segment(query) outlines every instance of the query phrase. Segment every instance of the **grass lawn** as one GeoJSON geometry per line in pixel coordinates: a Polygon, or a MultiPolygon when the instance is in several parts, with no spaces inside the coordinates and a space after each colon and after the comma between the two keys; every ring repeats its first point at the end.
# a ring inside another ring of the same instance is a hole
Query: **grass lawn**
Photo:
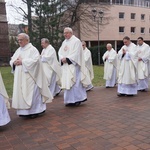
{"type": "MultiPolygon", "coordinates": [[[[1,67],[0,69],[3,79],[7,92],[10,98],[12,97],[13,83],[13,74],[11,72],[11,67],[1,67]]],[[[103,78],[103,66],[94,66],[94,74],[93,85],[96,86],[104,86],[105,82],[105,80],[103,78]]]]}

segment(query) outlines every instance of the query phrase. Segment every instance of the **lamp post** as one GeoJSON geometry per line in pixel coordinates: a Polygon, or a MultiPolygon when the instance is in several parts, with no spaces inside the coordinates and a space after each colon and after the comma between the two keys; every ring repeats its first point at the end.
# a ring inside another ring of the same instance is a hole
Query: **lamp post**
{"type": "Polygon", "coordinates": [[[98,65],[100,65],[100,56],[101,58],[100,53],[100,44],[99,31],[99,26],[101,22],[102,24],[102,19],[104,15],[104,14],[103,10],[98,11],[95,9],[92,10],[92,14],[95,22],[97,17],[98,19],[97,18],[98,32],[98,65]]]}

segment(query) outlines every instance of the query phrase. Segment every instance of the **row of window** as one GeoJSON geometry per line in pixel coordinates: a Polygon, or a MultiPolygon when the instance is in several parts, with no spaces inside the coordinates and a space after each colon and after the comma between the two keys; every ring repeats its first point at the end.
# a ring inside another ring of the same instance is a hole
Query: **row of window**
{"type": "MultiPolygon", "coordinates": [[[[122,33],[126,32],[125,31],[125,27],[121,26],[119,28],[119,32],[122,33]]],[[[135,33],[136,31],[136,27],[131,27],[130,30],[131,33],[135,33]]],[[[145,32],[145,27],[141,27],[140,30],[141,34],[144,34],[145,32]]],[[[150,32],[150,27],[149,29],[149,34],[150,32]]]]}
{"type": "MultiPolygon", "coordinates": [[[[119,17],[120,19],[124,19],[125,15],[125,13],[123,12],[119,12],[119,17]]],[[[131,13],[130,17],[131,19],[135,19],[136,18],[136,14],[135,13],[131,13]]],[[[141,14],[141,20],[145,20],[145,14],[141,14]]]]}

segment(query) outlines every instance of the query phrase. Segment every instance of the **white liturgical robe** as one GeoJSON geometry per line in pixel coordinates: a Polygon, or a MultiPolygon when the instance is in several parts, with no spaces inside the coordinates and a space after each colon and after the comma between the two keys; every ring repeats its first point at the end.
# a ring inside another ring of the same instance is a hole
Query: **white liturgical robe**
{"type": "Polygon", "coordinates": [[[143,59],[139,61],[138,62],[138,90],[147,90],[148,88],[148,82],[149,70],[149,66],[150,52],[150,48],[148,44],[144,43],[141,45],[137,45],[138,57],[139,58],[143,59]]]}
{"type": "Polygon", "coordinates": [[[42,66],[48,81],[50,90],[53,96],[57,95],[61,90],[59,86],[61,85],[60,80],[61,76],[61,72],[60,63],[58,62],[55,49],[50,45],[49,45],[44,49],[42,51],[41,56],[42,66]]]}
{"type": "Polygon", "coordinates": [[[70,39],[65,39],[61,46],[59,50],[59,57],[60,61],[62,58],[67,58],[72,62],[71,64],[65,63],[63,63],[61,67],[62,75],[61,79],[62,87],[65,91],[64,92],[64,102],[65,104],[69,103],[73,103],[85,100],[87,97],[85,88],[89,85],[90,85],[90,81],[88,77],[84,74],[86,73],[85,68],[85,63],[83,53],[82,45],[80,40],[73,35],[72,36],[70,39]]]}
{"type": "Polygon", "coordinates": [[[106,81],[106,87],[114,87],[116,83],[117,75],[117,55],[116,51],[112,48],[109,52],[108,49],[104,54],[102,58],[103,58],[104,64],[104,78],[106,81]]]}
{"type": "Polygon", "coordinates": [[[122,94],[133,95],[137,94],[137,64],[138,60],[136,46],[135,44],[131,42],[129,46],[124,45],[118,53],[118,93],[122,94]],[[126,53],[124,56],[123,53],[123,48],[126,52],[126,53]]]}
{"type": "Polygon", "coordinates": [[[92,61],[91,54],[90,50],[86,47],[83,51],[84,58],[85,62],[85,66],[86,68],[85,69],[86,73],[85,73],[90,80],[91,81],[90,85],[85,89],[88,90],[89,90],[93,88],[92,81],[94,78],[93,66],[92,61]]]}
{"type": "Polygon", "coordinates": [[[22,65],[16,66],[15,65],[14,74],[14,83],[13,88],[12,107],[16,109],[17,109],[17,114],[20,115],[26,115],[39,113],[43,112],[46,108],[46,102],[51,102],[53,97],[52,96],[50,91],[48,87],[48,83],[46,79],[46,77],[42,68],[40,60],[39,61],[40,56],[38,50],[30,43],[29,43],[23,47],[18,48],[12,57],[10,63],[11,67],[14,68],[14,64],[13,64],[16,59],[20,57],[22,60],[22,65]]]}
{"type": "Polygon", "coordinates": [[[10,108],[9,98],[5,88],[1,74],[0,72],[0,126],[3,126],[10,122],[10,118],[7,108],[10,108]]]}

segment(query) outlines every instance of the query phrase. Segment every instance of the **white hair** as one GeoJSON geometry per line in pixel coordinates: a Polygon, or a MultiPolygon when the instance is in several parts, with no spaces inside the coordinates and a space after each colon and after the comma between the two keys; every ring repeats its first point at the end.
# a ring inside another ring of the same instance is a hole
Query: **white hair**
{"type": "Polygon", "coordinates": [[[19,36],[23,36],[24,39],[27,39],[28,43],[30,40],[29,35],[28,35],[25,33],[21,33],[17,35],[19,36]]]}
{"type": "Polygon", "coordinates": [[[86,42],[84,41],[82,41],[82,45],[83,43],[86,47],[86,42]]]}
{"type": "Polygon", "coordinates": [[[47,38],[43,38],[42,37],[41,42],[43,41],[48,44],[49,44],[49,40],[47,38]]]}
{"type": "Polygon", "coordinates": [[[113,44],[109,43],[108,42],[107,47],[112,47],[112,45],[113,44]]]}
{"type": "Polygon", "coordinates": [[[72,28],[68,27],[66,27],[65,29],[64,27],[64,32],[66,30],[73,34],[73,32],[72,28]]]}

